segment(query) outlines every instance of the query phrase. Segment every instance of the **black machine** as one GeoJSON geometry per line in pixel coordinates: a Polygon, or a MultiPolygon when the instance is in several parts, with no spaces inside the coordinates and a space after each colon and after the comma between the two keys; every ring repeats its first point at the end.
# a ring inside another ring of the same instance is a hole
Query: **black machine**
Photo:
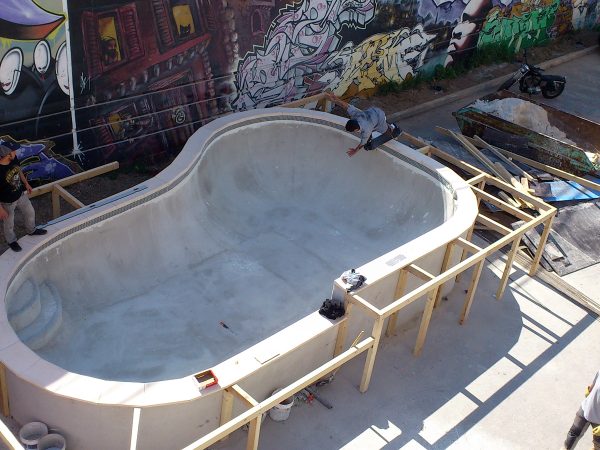
{"type": "Polygon", "coordinates": [[[523,56],[523,62],[520,68],[497,89],[500,90],[508,89],[519,81],[519,88],[521,92],[528,94],[536,94],[541,93],[543,97],[551,99],[560,95],[563,91],[567,80],[564,76],[552,75],[546,75],[542,73],[544,69],[528,64],[527,59],[527,51],[525,48],[523,56]]]}

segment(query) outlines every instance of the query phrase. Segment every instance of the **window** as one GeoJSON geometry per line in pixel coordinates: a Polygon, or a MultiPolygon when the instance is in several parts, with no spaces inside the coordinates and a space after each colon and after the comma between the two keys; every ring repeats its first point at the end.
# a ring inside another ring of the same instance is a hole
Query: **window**
{"type": "Polygon", "coordinates": [[[153,9],[160,43],[163,49],[170,48],[180,42],[186,41],[202,33],[202,26],[200,22],[197,9],[193,0],[152,0],[153,9]]]}
{"type": "Polygon", "coordinates": [[[134,3],[96,14],[90,11],[84,11],[82,15],[82,26],[84,42],[84,50],[90,78],[93,78],[112,68],[135,59],[144,55],[144,50],[140,35],[136,8],[134,3]]]}

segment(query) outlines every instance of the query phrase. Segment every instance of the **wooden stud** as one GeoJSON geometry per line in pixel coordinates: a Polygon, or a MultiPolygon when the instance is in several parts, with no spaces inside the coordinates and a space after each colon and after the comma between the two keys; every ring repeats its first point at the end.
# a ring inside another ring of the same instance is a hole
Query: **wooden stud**
{"type": "MultiPolygon", "coordinates": [[[[465,240],[469,241],[473,238],[472,237],[474,231],[474,227],[475,223],[471,226],[467,232],[465,240]]],[[[459,264],[463,262],[464,261],[467,254],[467,250],[463,249],[459,260],[459,264]]],[[[462,277],[462,272],[458,272],[455,278],[455,283],[461,282],[460,281],[462,277]]],[[[478,201],[478,207],[479,205],[479,197],[477,197],[478,201]]],[[[477,221],[478,216],[476,220],[477,221]]],[[[480,214],[477,215],[479,216],[480,214]]]]}
{"type": "MultiPolygon", "coordinates": [[[[220,426],[221,426],[227,423],[231,420],[233,411],[234,397],[232,393],[231,393],[226,389],[222,391],[221,415],[220,416],[220,426]]],[[[229,437],[229,434],[223,438],[225,439],[229,437]]]]}
{"type": "Polygon", "coordinates": [[[254,398],[238,385],[236,383],[225,390],[233,394],[248,407],[251,408],[257,405],[258,403],[254,398]]]}
{"type": "Polygon", "coordinates": [[[504,294],[505,289],[508,283],[508,281],[513,264],[514,259],[519,247],[521,240],[521,236],[513,241],[510,252],[508,253],[505,268],[498,288],[496,294],[496,299],[500,300],[504,294]]]}
{"type": "Polygon", "coordinates": [[[488,228],[493,230],[501,234],[506,235],[510,234],[513,230],[480,213],[479,213],[476,219],[476,221],[480,223],[488,228]]]}
{"type": "MultiPolygon", "coordinates": [[[[349,319],[345,321],[339,325],[333,356],[336,357],[342,353],[346,339],[349,319]]],[[[353,305],[354,304],[346,300],[345,305],[345,315],[347,319],[350,318],[353,305]]]]}
{"type": "Polygon", "coordinates": [[[13,434],[5,424],[4,422],[0,420],[0,438],[6,445],[8,449],[13,450],[22,450],[23,446],[13,434]]]}
{"type": "Polygon", "coordinates": [[[293,108],[301,107],[311,103],[320,101],[321,99],[325,99],[327,98],[325,93],[320,93],[311,96],[287,103],[281,105],[282,107],[293,108]]]}
{"type": "Polygon", "coordinates": [[[436,298],[439,285],[437,285],[428,294],[419,329],[415,345],[413,352],[414,356],[420,356],[426,337],[436,298]]]}
{"type": "MultiPolygon", "coordinates": [[[[447,243],[446,247],[441,267],[440,273],[444,273],[447,270],[450,263],[450,259],[452,254],[453,248],[455,241],[447,243]]],[[[434,308],[437,308],[441,302],[442,290],[443,285],[441,285],[438,290],[435,297],[434,302],[434,308]]]]}
{"type": "Polygon", "coordinates": [[[494,205],[508,213],[522,220],[527,221],[534,219],[534,217],[529,214],[518,209],[518,208],[508,204],[496,198],[492,195],[474,186],[470,188],[474,191],[475,195],[488,202],[494,205]]]}
{"type": "Polygon", "coordinates": [[[470,284],[467,292],[460,319],[459,323],[462,325],[466,320],[469,314],[472,303],[476,290],[482,271],[485,259],[481,259],[476,266],[472,276],[470,284]]]}
{"type": "Polygon", "coordinates": [[[34,188],[29,196],[32,198],[52,191],[56,185],[64,187],[71,185],[117,169],[119,168],[119,162],[112,162],[65,178],[34,188]]]}
{"type": "Polygon", "coordinates": [[[247,441],[246,450],[257,450],[260,436],[261,423],[262,417],[262,413],[255,418],[249,422],[249,429],[247,441]]]}
{"type": "Polygon", "coordinates": [[[53,190],[58,192],[58,194],[70,204],[77,209],[80,208],[84,207],[85,205],[61,186],[60,185],[56,185],[53,190]]]}
{"type": "Polygon", "coordinates": [[[530,276],[534,276],[536,274],[543,252],[547,239],[551,230],[552,225],[555,215],[556,210],[552,211],[554,212],[546,213],[550,216],[544,224],[544,229],[540,237],[540,239],[536,253],[533,259],[529,273],[530,276]]]}
{"type": "MultiPolygon", "coordinates": [[[[394,300],[396,300],[402,296],[406,287],[408,279],[408,272],[403,269],[399,270],[398,278],[394,294],[394,300]]],[[[398,311],[390,316],[388,322],[386,330],[386,336],[390,337],[394,334],[397,320],[398,311]]]]}
{"type": "Polygon", "coordinates": [[[53,219],[54,219],[58,218],[61,214],[61,209],[60,200],[61,198],[59,192],[56,188],[56,184],[52,190],[51,198],[52,202],[53,219]]]}
{"type": "Polygon", "coordinates": [[[482,139],[476,135],[473,139],[475,142],[475,144],[488,149],[497,157],[502,161],[509,166],[518,173],[521,177],[525,177],[529,181],[534,181],[533,177],[512,161],[503,155],[498,147],[489,144],[482,139]]]}
{"type": "Polygon", "coordinates": [[[2,413],[5,417],[9,417],[10,415],[9,401],[6,374],[6,367],[4,363],[0,361],[0,385],[1,405],[1,409],[2,413]]]}
{"type": "Polygon", "coordinates": [[[383,317],[379,317],[375,322],[373,327],[372,336],[374,342],[370,349],[368,350],[362,377],[359,389],[360,392],[363,393],[367,391],[370,381],[380,340],[381,338],[384,319],[383,317]]]}

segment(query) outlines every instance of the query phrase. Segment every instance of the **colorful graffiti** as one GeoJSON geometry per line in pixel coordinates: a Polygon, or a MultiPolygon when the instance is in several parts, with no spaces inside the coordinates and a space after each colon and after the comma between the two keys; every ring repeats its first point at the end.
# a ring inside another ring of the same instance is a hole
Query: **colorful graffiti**
{"type": "MultiPolygon", "coordinates": [[[[41,0],[37,3],[32,1],[6,0],[0,10],[0,107],[0,133],[12,136],[16,139],[34,142],[40,139],[44,140],[44,148],[58,147],[64,155],[72,154],[72,141],[70,133],[72,126],[69,108],[69,86],[68,68],[70,63],[66,49],[65,26],[65,16],[62,10],[62,3],[55,0],[41,0]]],[[[37,168],[30,172],[32,179],[48,180],[65,176],[58,165],[46,164],[43,172],[37,168]],[[47,171],[55,167],[57,172],[47,171]]]]}
{"type": "Polygon", "coordinates": [[[422,73],[468,61],[477,52],[489,51],[489,46],[504,46],[514,51],[543,43],[570,30],[596,26],[600,17],[600,0],[415,0],[411,2],[386,0],[133,0],[63,0],[45,0],[4,0],[0,17],[0,135],[27,154],[31,154],[29,175],[39,181],[55,178],[116,159],[128,165],[176,154],[195,130],[216,117],[233,111],[277,105],[328,89],[344,97],[367,94],[389,81],[402,81],[422,73]]]}
{"type": "Polygon", "coordinates": [[[341,40],[339,33],[342,27],[365,27],[374,17],[375,5],[373,0],[305,0],[298,6],[288,7],[281,11],[266,35],[264,45],[247,55],[238,65],[236,81],[238,94],[233,103],[234,109],[248,109],[269,106],[300,98],[311,92],[310,86],[322,79],[324,71],[329,71],[331,59],[336,59],[341,40]],[[318,78],[311,83],[310,77],[314,75],[318,78]]]}

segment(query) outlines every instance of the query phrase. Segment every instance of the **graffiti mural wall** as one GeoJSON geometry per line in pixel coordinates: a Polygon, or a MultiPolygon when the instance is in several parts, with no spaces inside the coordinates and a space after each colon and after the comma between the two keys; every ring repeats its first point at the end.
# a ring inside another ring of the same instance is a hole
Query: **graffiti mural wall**
{"type": "Polygon", "coordinates": [[[72,0],[6,0],[0,14],[0,140],[20,151],[31,180],[43,182],[115,160],[128,164],[148,163],[178,152],[196,129],[218,116],[235,111],[277,105],[328,89],[343,97],[375,91],[380,84],[410,79],[418,74],[463,63],[492,46],[502,46],[513,51],[540,44],[572,30],[599,26],[600,3],[595,0],[297,0],[72,0]]]}

